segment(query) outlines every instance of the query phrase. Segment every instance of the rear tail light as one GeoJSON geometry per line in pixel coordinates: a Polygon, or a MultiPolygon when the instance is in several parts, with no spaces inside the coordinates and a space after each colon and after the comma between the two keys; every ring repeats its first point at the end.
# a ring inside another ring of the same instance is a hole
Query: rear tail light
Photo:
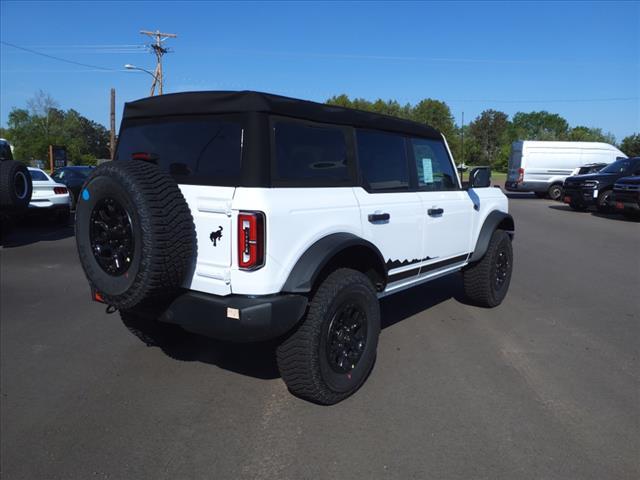
{"type": "Polygon", "coordinates": [[[265,220],[263,212],[240,212],[238,216],[238,264],[240,269],[249,270],[253,270],[264,266],[265,236],[265,220]]]}
{"type": "Polygon", "coordinates": [[[55,187],[53,188],[54,194],[67,194],[68,192],[67,188],[63,187],[55,187]]]}
{"type": "Polygon", "coordinates": [[[517,183],[522,183],[524,179],[524,170],[523,168],[519,168],[518,170],[518,174],[517,183]]]}

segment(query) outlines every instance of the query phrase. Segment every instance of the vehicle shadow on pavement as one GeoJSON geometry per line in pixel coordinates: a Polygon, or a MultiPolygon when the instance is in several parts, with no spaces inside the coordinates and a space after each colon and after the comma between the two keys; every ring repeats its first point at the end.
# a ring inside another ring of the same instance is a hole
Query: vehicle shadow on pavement
{"type": "Polygon", "coordinates": [[[172,345],[161,346],[163,352],[173,359],[190,362],[195,361],[215,365],[223,369],[251,377],[262,379],[274,379],[280,377],[276,360],[276,352],[277,342],[273,341],[247,344],[220,341],[182,331],[180,341],[172,345]]]}
{"type": "Polygon", "coordinates": [[[8,225],[2,224],[2,231],[0,237],[0,245],[5,248],[14,248],[32,244],[43,241],[55,241],[60,240],[74,236],[74,229],[71,224],[63,225],[45,224],[37,222],[31,219],[19,223],[19,225],[8,225]]]}
{"type": "MultiPolygon", "coordinates": [[[[281,339],[256,343],[235,343],[216,340],[187,332],[176,326],[155,321],[148,321],[133,319],[129,322],[123,313],[123,321],[129,330],[149,347],[157,347],[166,355],[173,359],[186,362],[201,362],[244,375],[260,379],[274,379],[280,377],[276,360],[276,349],[281,339]]],[[[452,298],[466,304],[463,291],[462,279],[459,274],[453,274],[381,300],[382,330],[452,298]]]]}
{"type": "Polygon", "coordinates": [[[589,210],[575,210],[570,207],[570,206],[563,204],[559,204],[557,205],[549,205],[548,208],[555,210],[569,212],[576,214],[581,214],[590,213],[589,210]]]}
{"type": "Polygon", "coordinates": [[[602,212],[590,210],[585,210],[581,211],[573,209],[567,205],[552,205],[548,207],[548,208],[560,211],[570,212],[574,214],[590,214],[595,217],[608,219],[631,223],[638,223],[640,219],[636,218],[629,218],[619,213],[615,212],[602,212]]]}
{"type": "Polygon", "coordinates": [[[463,289],[462,278],[460,274],[451,274],[423,285],[415,287],[385,298],[381,302],[382,330],[389,327],[421,312],[429,309],[443,302],[453,298],[462,303],[468,303],[465,298],[463,289]]]}

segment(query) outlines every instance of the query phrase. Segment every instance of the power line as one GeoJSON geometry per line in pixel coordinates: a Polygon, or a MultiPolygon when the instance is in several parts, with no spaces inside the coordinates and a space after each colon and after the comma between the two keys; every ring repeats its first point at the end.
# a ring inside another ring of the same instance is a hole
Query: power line
{"type": "Polygon", "coordinates": [[[88,68],[101,70],[102,71],[117,71],[116,69],[78,62],[51,55],[34,50],[24,47],[19,46],[5,41],[0,41],[1,44],[20,50],[30,53],[48,58],[55,60],[88,68]]]}

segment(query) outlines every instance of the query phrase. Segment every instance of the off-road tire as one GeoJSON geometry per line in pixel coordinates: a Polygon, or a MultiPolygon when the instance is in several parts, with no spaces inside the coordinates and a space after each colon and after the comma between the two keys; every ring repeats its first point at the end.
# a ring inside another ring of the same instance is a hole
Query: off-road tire
{"type": "Polygon", "coordinates": [[[11,210],[19,210],[26,209],[30,203],[33,188],[31,176],[26,166],[17,161],[11,160],[0,161],[0,208],[11,210]]]}
{"type": "Polygon", "coordinates": [[[289,390],[296,396],[318,404],[331,405],[343,400],[357,391],[366,379],[374,365],[380,328],[380,309],[375,290],[370,280],[363,273],[350,269],[342,268],[331,273],[322,283],[312,297],[306,316],[297,329],[277,347],[277,361],[280,373],[289,390]],[[363,353],[353,370],[346,374],[341,374],[332,370],[326,353],[328,332],[335,313],[348,302],[355,302],[364,309],[366,317],[366,341],[363,353]]]}
{"type": "Polygon", "coordinates": [[[563,192],[562,185],[560,184],[554,184],[549,187],[549,188],[547,192],[548,197],[552,200],[557,201],[561,200],[563,192]]]}
{"type": "Polygon", "coordinates": [[[611,197],[613,191],[609,189],[599,192],[596,205],[597,211],[601,213],[608,213],[612,211],[612,207],[606,203],[611,197]]]}
{"type": "Polygon", "coordinates": [[[195,226],[188,206],[175,181],[153,164],[140,160],[106,162],[94,170],[85,183],[77,200],[76,211],[76,242],[81,263],[92,288],[100,293],[107,304],[123,309],[130,309],[147,299],[159,298],[166,299],[177,292],[191,268],[196,249],[195,226]],[[133,248],[128,269],[118,274],[109,273],[99,264],[94,252],[90,232],[92,225],[91,217],[95,207],[101,202],[114,200],[128,215],[133,248]]]}
{"type": "Polygon", "coordinates": [[[495,230],[492,235],[487,251],[481,260],[463,269],[464,290],[467,297],[474,304],[485,307],[494,307],[500,304],[505,297],[508,290],[512,274],[513,260],[513,256],[511,240],[508,234],[503,230],[495,230]],[[496,288],[497,262],[501,252],[505,255],[508,261],[508,265],[507,273],[501,288],[496,288]]]}

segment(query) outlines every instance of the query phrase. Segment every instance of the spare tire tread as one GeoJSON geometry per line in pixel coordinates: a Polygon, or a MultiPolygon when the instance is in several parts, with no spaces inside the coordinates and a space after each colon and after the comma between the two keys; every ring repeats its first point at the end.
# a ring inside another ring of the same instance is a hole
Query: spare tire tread
{"type": "MultiPolygon", "coordinates": [[[[87,180],[87,185],[91,185],[91,180],[101,175],[114,177],[123,184],[137,208],[142,242],[141,258],[135,279],[127,291],[119,295],[112,295],[103,291],[92,281],[90,272],[85,268],[89,281],[93,287],[102,293],[107,303],[122,309],[130,309],[147,299],[173,293],[180,287],[191,267],[196,242],[195,229],[191,212],[178,186],[172,178],[152,164],[136,160],[128,161],[109,162],[98,167],[87,180]]],[[[90,252],[84,252],[80,248],[80,256],[93,254],[90,252]]]]}

